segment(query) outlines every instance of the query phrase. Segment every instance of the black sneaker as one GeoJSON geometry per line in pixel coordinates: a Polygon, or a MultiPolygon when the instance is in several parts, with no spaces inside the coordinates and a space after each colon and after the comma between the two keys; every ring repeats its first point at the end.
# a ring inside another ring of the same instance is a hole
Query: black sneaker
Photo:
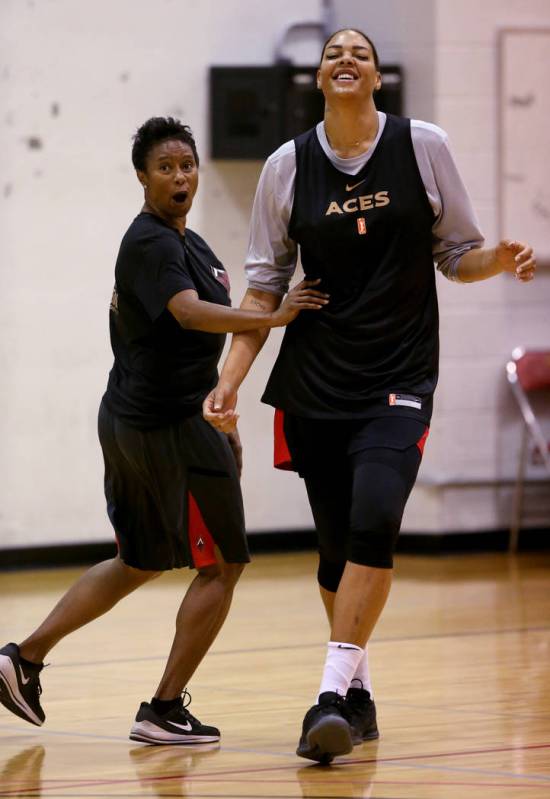
{"type": "Polygon", "coordinates": [[[141,704],[130,732],[130,739],[144,743],[160,745],[165,744],[197,744],[217,742],[220,738],[220,732],[217,728],[204,725],[189,712],[186,707],[191,701],[190,694],[185,690],[184,697],[189,699],[185,704],[182,696],[177,706],[164,715],[158,715],[149,703],[143,701],[141,704]]]}
{"type": "Polygon", "coordinates": [[[31,668],[22,665],[18,645],[10,643],[0,649],[0,702],[9,710],[21,718],[40,727],[44,723],[45,715],[40,704],[40,696],[42,692],[40,683],[39,674],[43,667],[42,665],[31,668]]]}
{"type": "Polygon", "coordinates": [[[350,687],[345,698],[345,703],[346,715],[349,720],[352,730],[353,742],[355,746],[365,741],[372,740],[379,738],[379,733],[376,718],[376,709],[374,701],[370,698],[370,693],[362,688],[358,688],[350,687]]]}
{"type": "Polygon", "coordinates": [[[335,692],[325,692],[320,695],[318,704],[309,709],[304,718],[302,733],[296,753],[299,756],[320,762],[322,764],[327,765],[337,756],[351,752],[353,748],[352,731],[347,719],[344,698],[335,692]]]}

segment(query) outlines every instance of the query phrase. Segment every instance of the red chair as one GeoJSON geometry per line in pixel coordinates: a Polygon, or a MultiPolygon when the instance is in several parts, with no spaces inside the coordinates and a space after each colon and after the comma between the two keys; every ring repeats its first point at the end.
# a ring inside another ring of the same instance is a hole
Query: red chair
{"type": "Polygon", "coordinates": [[[510,529],[509,550],[514,553],[517,549],[523,504],[523,498],[529,439],[535,444],[532,453],[532,462],[542,464],[550,476],[550,457],[549,444],[546,440],[529,398],[529,393],[550,388],[550,350],[532,351],[517,348],[513,351],[511,360],[506,364],[506,375],[521,412],[524,424],[523,425],[518,468],[514,494],[512,523],[510,529]]]}

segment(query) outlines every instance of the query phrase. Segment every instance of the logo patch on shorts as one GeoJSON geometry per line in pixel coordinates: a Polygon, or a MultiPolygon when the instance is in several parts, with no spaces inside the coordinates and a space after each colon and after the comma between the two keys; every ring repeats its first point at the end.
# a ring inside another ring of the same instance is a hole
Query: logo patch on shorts
{"type": "Polygon", "coordinates": [[[405,406],[415,408],[420,410],[422,407],[422,403],[421,398],[413,395],[399,394],[391,393],[388,397],[388,404],[391,406],[405,406]]]}
{"type": "Polygon", "coordinates": [[[202,550],[204,548],[205,544],[203,539],[201,538],[203,537],[199,537],[196,542],[196,547],[200,550],[202,550]]]}

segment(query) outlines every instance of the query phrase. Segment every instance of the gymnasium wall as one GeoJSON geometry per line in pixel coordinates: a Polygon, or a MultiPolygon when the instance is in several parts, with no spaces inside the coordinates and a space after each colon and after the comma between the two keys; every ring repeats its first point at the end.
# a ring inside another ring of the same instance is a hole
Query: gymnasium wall
{"type": "MultiPolygon", "coordinates": [[[[504,378],[504,365],[514,347],[543,348],[550,346],[550,270],[543,270],[530,285],[521,285],[507,275],[469,286],[453,284],[438,275],[441,323],[441,370],[431,431],[417,485],[409,502],[404,521],[404,531],[444,531],[464,532],[505,528],[509,525],[512,493],[520,436],[518,415],[504,378]]],[[[406,115],[433,121],[448,132],[455,156],[490,247],[502,236],[521,238],[522,229],[498,230],[497,168],[498,164],[498,104],[497,39],[499,29],[510,27],[550,28],[550,4],[544,0],[489,0],[481,4],[472,0],[446,0],[403,2],[392,0],[382,3],[355,3],[354,24],[373,35],[383,61],[400,61],[406,65],[407,92],[406,115]]],[[[538,514],[527,519],[529,524],[549,524],[548,486],[533,484],[527,489],[528,507],[537,507],[538,514]]],[[[337,26],[347,24],[349,4],[338,4],[337,26]]],[[[550,74],[550,53],[539,81],[547,81],[550,74]]],[[[535,468],[529,474],[535,480],[545,475],[535,468]]]]}
{"type": "MultiPolygon", "coordinates": [[[[0,210],[1,273],[0,353],[3,377],[0,398],[1,450],[0,547],[111,539],[104,509],[101,457],[95,430],[97,409],[111,363],[107,325],[114,261],[121,236],[142,202],[129,157],[130,135],[142,121],[153,114],[173,114],[192,125],[202,156],[200,186],[188,224],[207,239],[231,272],[235,303],[245,290],[241,267],[246,247],[249,214],[260,162],[213,162],[208,159],[207,71],[209,64],[270,64],[278,36],[291,22],[320,20],[322,4],[316,0],[279,0],[276,20],[255,0],[134,2],[130,0],[97,0],[92,4],[67,0],[2,0],[0,7],[0,84],[2,88],[0,210]]],[[[517,342],[533,345],[548,342],[548,276],[526,288],[502,277],[483,286],[455,286],[440,280],[442,320],[442,377],[436,417],[421,476],[406,518],[407,531],[467,530],[480,521],[485,529],[504,526],[506,509],[495,501],[495,489],[482,484],[510,473],[516,432],[502,379],[503,360],[517,342]],[[508,444],[501,445],[499,430],[503,425],[508,444]]],[[[550,24],[550,6],[543,1],[470,3],[435,0],[371,2],[344,0],[332,4],[335,26],[353,24],[373,34],[384,61],[403,62],[408,73],[407,114],[434,120],[446,128],[490,242],[497,236],[495,180],[495,36],[499,24],[550,24]]],[[[312,521],[300,480],[271,468],[271,411],[257,402],[281,337],[273,333],[240,396],[241,430],[245,448],[244,494],[249,530],[310,527],[312,521]]],[[[292,42],[291,53],[303,64],[317,61],[317,41],[292,42]]]]}
{"type": "MultiPolygon", "coordinates": [[[[441,375],[431,439],[422,480],[434,487],[422,491],[438,497],[437,526],[444,530],[472,530],[505,527],[509,524],[512,494],[520,437],[518,414],[504,377],[504,365],[514,347],[550,348],[550,269],[540,270],[534,283],[520,284],[508,274],[476,285],[456,285],[442,279],[439,283],[441,322],[441,375]]],[[[499,79],[497,67],[497,36],[500,29],[515,27],[550,28],[550,4],[544,0],[486,0],[482,4],[469,0],[440,0],[436,5],[436,62],[435,121],[449,132],[456,159],[480,220],[488,245],[496,243],[502,236],[521,239],[524,234],[521,223],[502,231],[498,227],[498,149],[499,79]]],[[[539,508],[543,512],[525,516],[527,525],[550,524],[550,506],[547,481],[545,486],[533,484],[528,490],[526,508],[539,508]]],[[[550,76],[550,49],[539,77],[539,85],[547,83],[550,76]]],[[[531,471],[531,478],[545,476],[536,468],[531,471]]],[[[550,138],[550,119],[546,120],[546,139],[550,138]]],[[[514,65],[520,75],[523,64],[514,65]]],[[[529,133],[526,129],[526,146],[529,147],[529,133]]]]}

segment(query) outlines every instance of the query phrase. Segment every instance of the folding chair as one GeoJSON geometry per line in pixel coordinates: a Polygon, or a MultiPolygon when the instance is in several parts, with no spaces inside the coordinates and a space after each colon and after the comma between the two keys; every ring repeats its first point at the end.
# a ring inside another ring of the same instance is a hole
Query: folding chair
{"type": "Polygon", "coordinates": [[[542,463],[550,476],[550,459],[549,444],[546,440],[539,422],[536,417],[528,396],[531,392],[543,389],[550,389],[550,350],[536,351],[527,351],[522,348],[516,348],[506,366],[506,376],[519,407],[523,420],[521,445],[514,493],[512,523],[510,529],[509,552],[517,551],[523,504],[523,497],[529,437],[535,445],[533,455],[537,462],[542,463]]]}

